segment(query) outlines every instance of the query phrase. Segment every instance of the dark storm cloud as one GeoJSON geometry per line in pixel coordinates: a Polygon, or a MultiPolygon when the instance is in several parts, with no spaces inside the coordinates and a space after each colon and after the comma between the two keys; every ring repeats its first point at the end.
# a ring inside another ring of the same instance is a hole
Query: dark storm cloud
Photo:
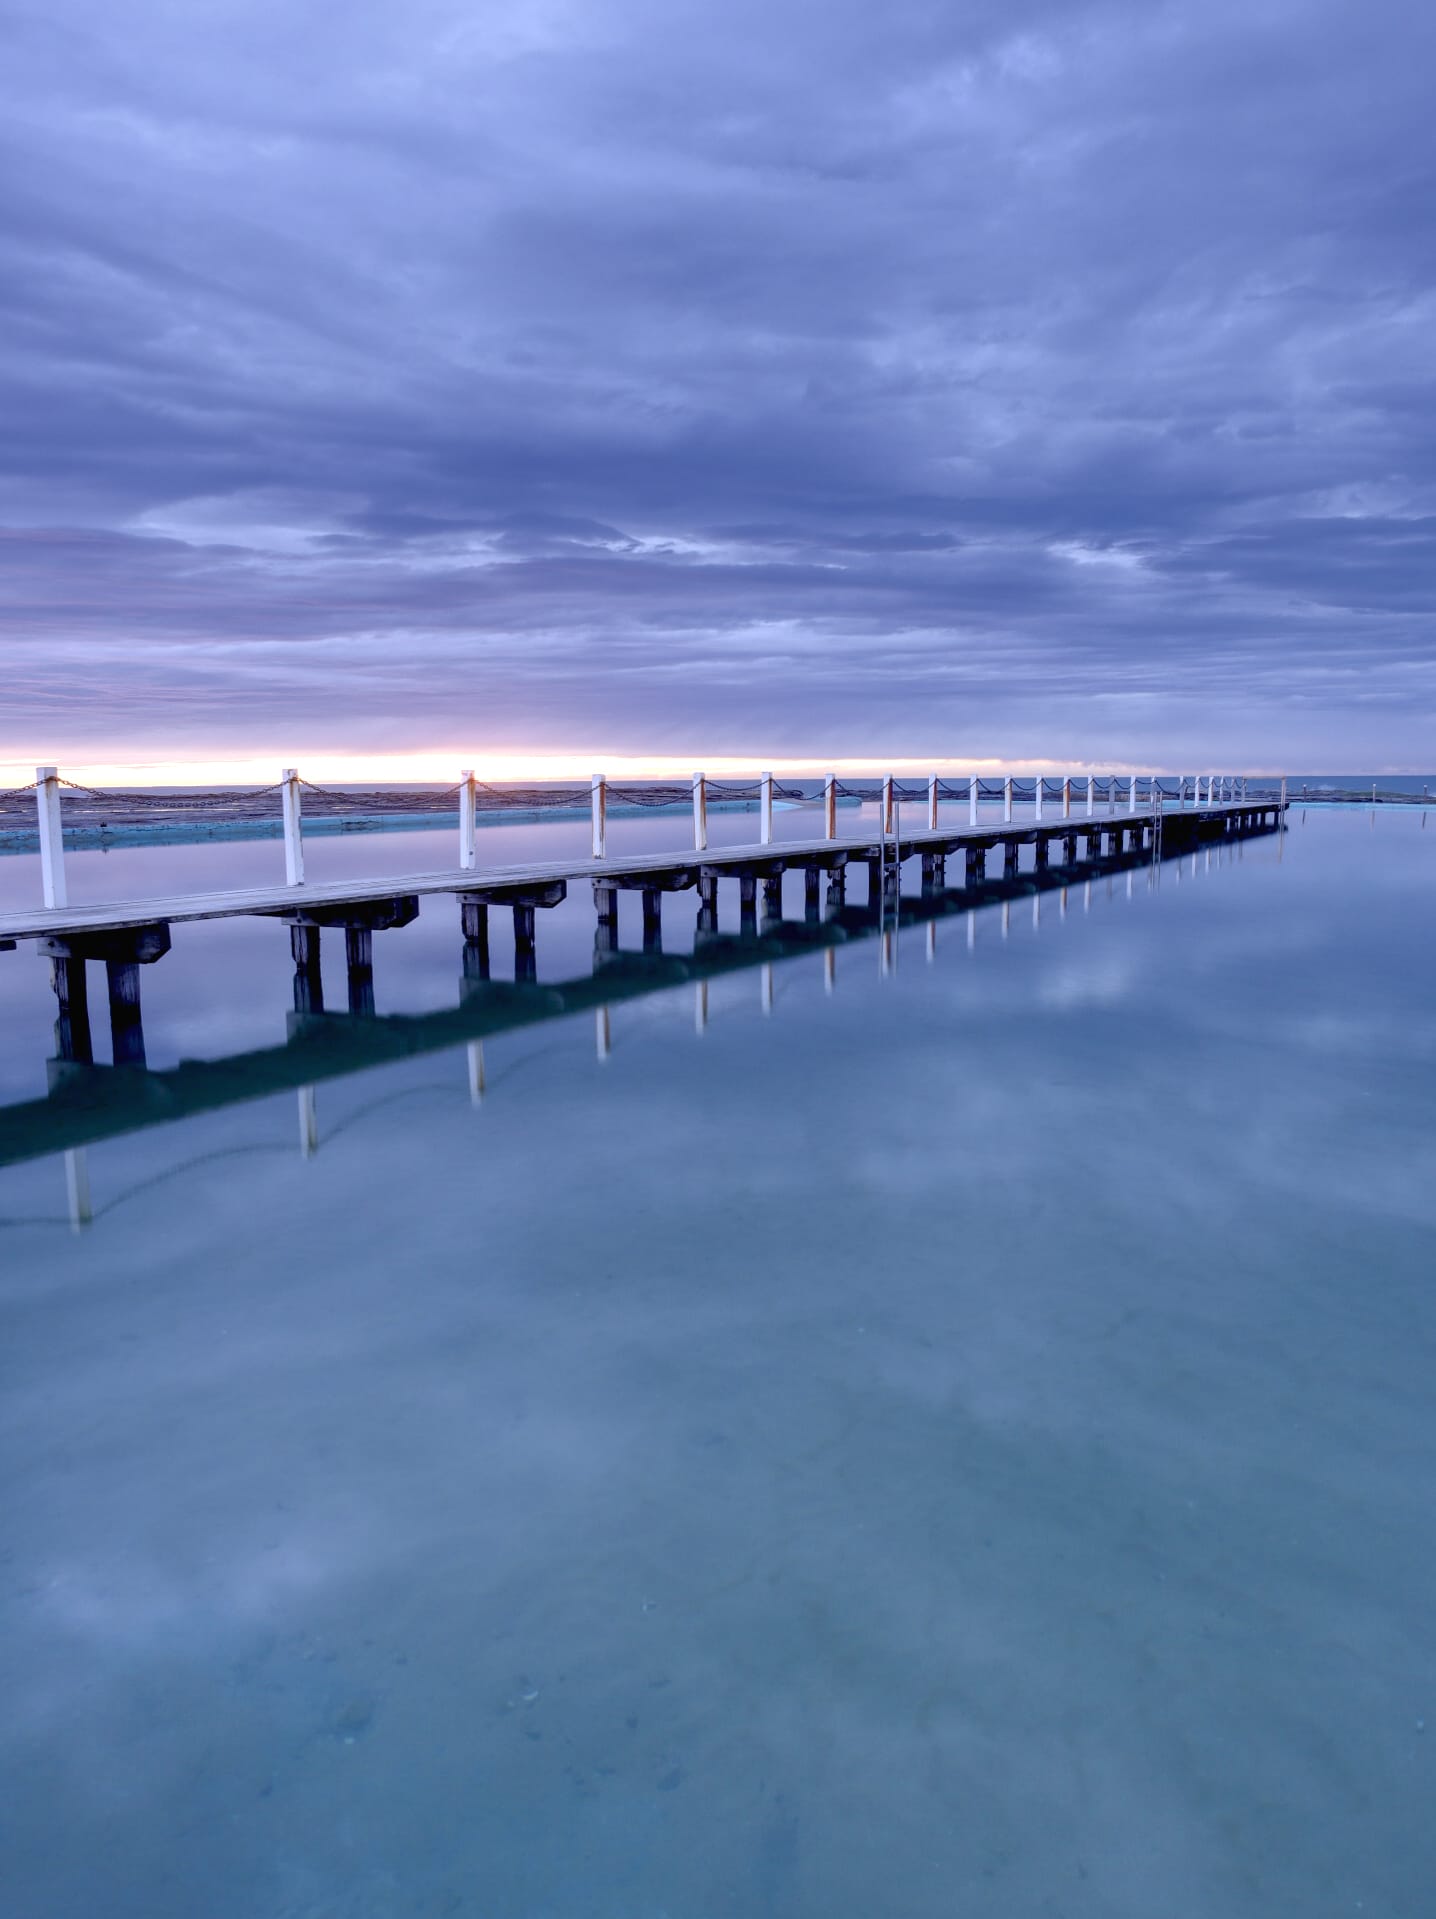
{"type": "Polygon", "coordinates": [[[0,138],[0,508],[7,685],[0,753],[55,741],[97,754],[118,726],[146,746],[425,745],[474,712],[491,744],[855,753],[885,751],[1423,762],[1436,696],[1431,529],[1436,507],[1436,393],[1427,364],[1436,266],[1427,12],[1414,6],[1267,6],[570,5],[270,7],[69,9],[20,17],[0,138]]]}

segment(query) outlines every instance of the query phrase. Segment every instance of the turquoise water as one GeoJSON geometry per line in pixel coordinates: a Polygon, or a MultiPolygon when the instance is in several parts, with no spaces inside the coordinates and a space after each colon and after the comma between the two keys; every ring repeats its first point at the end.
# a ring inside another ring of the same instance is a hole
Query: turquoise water
{"type": "MultiPolygon", "coordinates": [[[[1288,834],[1044,896],[939,924],[839,947],[711,981],[703,1031],[692,981],[612,1008],[603,1059],[590,1013],[486,1040],[480,1096],[463,1046],[320,1084],[305,1120],[293,1090],[90,1146],[91,1223],[72,1228],[61,1157],[0,1170],[4,1910],[32,1919],[373,1919],[394,1914],[593,1919],[990,1914],[1193,1919],[1427,1912],[1436,1875],[1436,1596],[1432,1117],[1436,832],[1396,811],[1294,815],[1288,834]]],[[[290,972],[283,928],[245,922],[186,929],[144,983],[151,1064],[282,1042],[290,972]]],[[[452,1006],[459,988],[457,914],[442,901],[375,942],[379,1012],[452,1006]]],[[[0,956],[0,1099],[43,1094],[50,1008],[43,967],[25,950],[0,956]]],[[[73,896],[246,877],[265,844],[80,856],[73,896]]],[[[578,898],[538,925],[541,978],[589,972],[592,911],[578,898]]],[[[439,864],[395,842],[326,842],[320,872],[439,864]]],[[[665,904],[667,950],[691,945],[691,895],[665,904]]],[[[514,849],[542,850],[547,829],[512,829],[514,849]]]]}

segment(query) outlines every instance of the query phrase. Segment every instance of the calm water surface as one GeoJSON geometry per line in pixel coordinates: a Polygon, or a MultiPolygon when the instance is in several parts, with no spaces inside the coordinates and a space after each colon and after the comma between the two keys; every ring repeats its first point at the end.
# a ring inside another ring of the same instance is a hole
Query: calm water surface
{"type": "MultiPolygon", "coordinates": [[[[1436,1478],[1432,964],[1436,835],[1417,814],[1313,813],[1276,838],[1058,897],[996,909],[903,933],[886,975],[874,939],[841,947],[830,993],[819,954],[744,972],[713,982],[701,1034],[691,982],[612,1009],[610,1057],[598,1059],[591,1013],[487,1040],[480,1104],[463,1047],[321,1085],[317,1151],[305,1156],[292,1091],[90,1147],[93,1224],[71,1230],[59,1157],[0,1171],[0,1658],[0,1906],[23,1919],[708,1918],[719,1915],[1237,1919],[1430,1913],[1436,1884],[1436,1478]]],[[[151,1065],[282,1043],[290,966],[281,927],[244,922],[184,929],[144,982],[151,1065]]],[[[454,1005],[460,975],[456,910],[445,900],[375,942],[380,1012],[454,1005]]],[[[267,878],[279,852],[270,844],[84,856],[74,896],[267,878]]],[[[0,957],[0,1100],[43,1094],[51,1003],[43,966],[25,949],[0,957]]],[[[318,872],[440,865],[447,853],[411,835],[315,844],[318,872]]],[[[539,920],[541,974],[588,973],[592,912],[581,899],[539,920]]],[[[664,907],[669,950],[691,944],[691,895],[664,907]]],[[[516,828],[499,858],[555,844],[516,828]]]]}

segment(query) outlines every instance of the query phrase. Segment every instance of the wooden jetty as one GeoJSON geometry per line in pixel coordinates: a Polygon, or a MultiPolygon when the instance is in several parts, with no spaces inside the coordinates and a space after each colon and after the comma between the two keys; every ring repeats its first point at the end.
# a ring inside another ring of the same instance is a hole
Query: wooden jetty
{"type": "Polygon", "coordinates": [[[286,885],[85,906],[64,905],[63,855],[54,769],[40,769],[38,797],[46,906],[0,915],[0,948],[31,941],[50,962],[57,1004],[56,1057],[60,1066],[93,1064],[86,967],[91,960],[105,964],[113,1059],[118,1067],[145,1065],[139,970],[168,954],[175,925],[252,915],[280,920],[290,928],[296,1013],[323,1012],[319,942],[326,927],[344,933],[350,1013],[373,1015],[373,933],[412,922],[424,896],[452,895],[459,905],[465,978],[489,980],[489,910],[500,907],[513,913],[516,982],[536,981],[536,914],[565,900],[571,884],[590,882],[596,911],[596,955],[616,952],[620,892],[641,895],[645,949],[657,949],[664,894],[697,891],[699,936],[717,933],[719,884],[737,883],[742,934],[758,932],[760,888],[763,925],[782,921],[782,875],[799,869],[805,875],[805,910],[810,920],[845,908],[848,868],[866,866],[869,910],[898,899],[904,864],[920,861],[924,896],[948,891],[948,861],[961,860],[957,886],[970,896],[987,883],[989,862],[999,851],[1004,880],[1019,878],[1023,847],[1032,847],[1032,874],[1131,855],[1157,857],[1204,842],[1281,827],[1286,797],[1212,797],[1215,782],[1170,805],[1152,782],[1151,803],[1143,809],[1135,777],[1127,783],[1126,810],[1118,810],[1118,787],[1108,782],[1108,811],[1096,812],[1089,780],[1084,814],[1072,810],[1071,782],[1063,780],[1059,811],[1044,816],[1041,781],[1030,818],[1014,817],[1013,781],[1006,780],[1002,820],[978,819],[976,780],[967,824],[941,823],[936,779],[928,783],[927,824],[918,832],[904,829],[890,779],[881,784],[875,830],[840,838],[834,780],[825,782],[822,837],[773,840],[773,776],[760,781],[761,834],[759,843],[708,849],[702,775],[693,782],[693,849],[611,858],[606,851],[606,801],[601,776],[593,782],[591,857],[480,868],[474,862],[472,775],[461,798],[459,865],[452,869],[384,879],[305,882],[297,775],[285,773],[286,885]]]}
{"type": "MultiPolygon", "coordinates": [[[[878,940],[883,972],[895,961],[897,931],[926,926],[930,955],[942,920],[965,919],[969,947],[974,944],[979,909],[997,909],[1005,936],[1013,904],[1030,899],[1034,926],[1044,899],[1055,894],[1064,913],[1069,893],[1126,872],[1129,897],[1134,874],[1157,863],[1176,863],[1231,842],[1211,821],[1203,835],[1171,835],[1156,849],[1130,846],[1070,865],[1050,860],[1042,866],[975,877],[965,868],[961,886],[938,886],[933,873],[919,892],[897,893],[883,886],[871,902],[824,904],[805,889],[803,919],[745,918],[737,934],[705,927],[702,907],[691,953],[664,952],[645,921],[643,950],[615,948],[599,927],[590,974],[552,982],[491,980],[471,940],[462,941],[456,1005],[429,1013],[375,1017],[371,1003],[335,1013],[315,1004],[298,972],[286,1042],[217,1060],[189,1060],[161,1071],[102,1066],[71,1056],[51,1059],[49,1096],[0,1108],[0,1167],[65,1151],[74,1223],[84,1224],[89,1214],[75,1197],[88,1189],[82,1149],[106,1138],[287,1091],[298,1092],[305,1153],[315,1150],[314,1087],[387,1062],[467,1046],[471,1097],[483,1098],[483,1039],[585,1011],[595,1015],[599,1057],[606,1057],[611,1044],[610,1008],[691,981],[698,1028],[706,1026],[709,981],[745,970],[758,971],[765,1011],[774,1003],[774,966],[820,954],[827,989],[836,984],[839,953],[867,940],[878,940]]],[[[1258,821],[1238,830],[1241,837],[1275,831],[1274,823],[1258,821]]],[[[782,855],[800,865],[805,846],[785,846],[782,855]]]]}

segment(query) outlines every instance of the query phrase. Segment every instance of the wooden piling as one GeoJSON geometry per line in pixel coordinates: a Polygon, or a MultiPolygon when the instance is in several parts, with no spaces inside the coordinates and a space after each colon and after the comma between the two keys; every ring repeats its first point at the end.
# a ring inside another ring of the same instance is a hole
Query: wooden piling
{"type": "Polygon", "coordinates": [[[321,962],[321,929],[316,925],[291,920],[290,927],[291,952],[294,965],[293,998],[295,1012],[302,1016],[323,1014],[324,1008],[321,962]]]}
{"type": "Polygon", "coordinates": [[[375,1012],[373,955],[373,930],[369,925],[351,923],[344,927],[348,1009],[352,1017],[373,1017],[375,1012]]]}
{"type": "Polygon", "coordinates": [[[82,1064],[93,1064],[93,1049],[89,1018],[86,961],[82,958],[53,957],[51,961],[51,979],[57,1002],[57,1018],[55,1024],[56,1055],[61,1061],[82,1064]]]}
{"type": "Polygon", "coordinates": [[[127,959],[107,959],[106,966],[113,1061],[116,1066],[144,1067],[146,1061],[140,994],[140,974],[137,960],[127,959]]]}

